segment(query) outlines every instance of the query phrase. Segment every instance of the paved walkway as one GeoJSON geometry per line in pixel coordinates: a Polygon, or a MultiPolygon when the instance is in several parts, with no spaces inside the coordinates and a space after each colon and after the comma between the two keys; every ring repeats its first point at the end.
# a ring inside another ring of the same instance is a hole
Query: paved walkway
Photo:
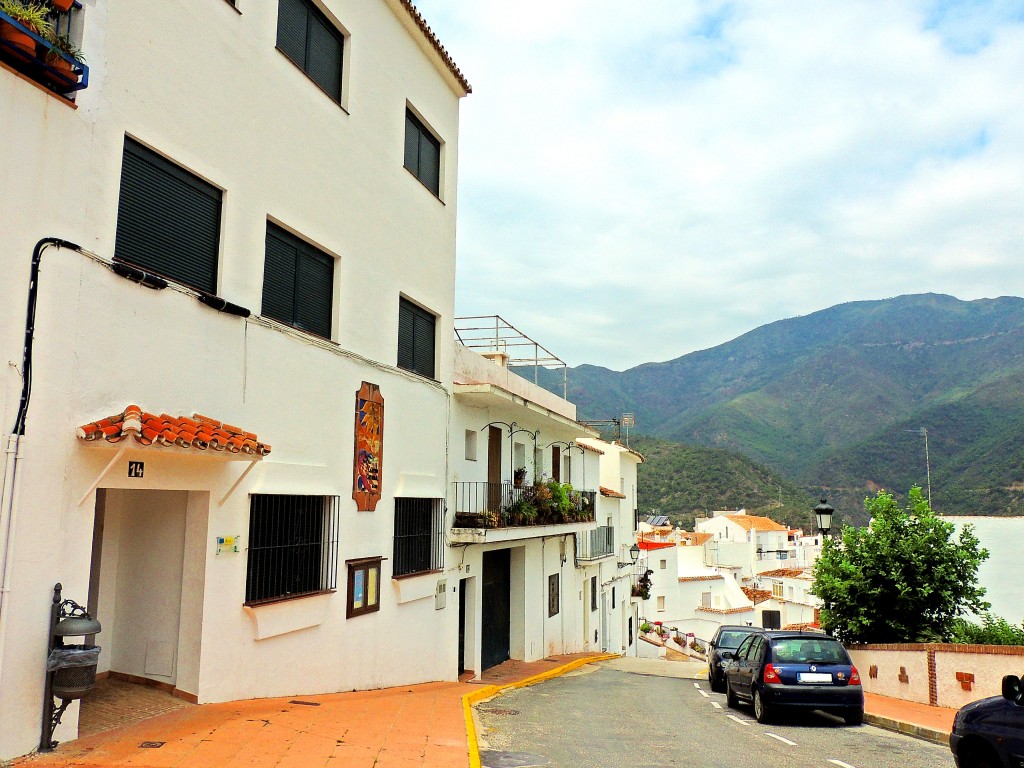
{"type": "MultiPolygon", "coordinates": [[[[620,671],[694,679],[706,678],[706,666],[695,663],[576,654],[552,657],[531,663],[511,661],[487,671],[482,681],[430,683],[372,691],[242,701],[184,707],[141,722],[67,742],[51,754],[27,756],[13,763],[26,768],[57,765],[73,768],[103,768],[129,765],[138,768],[171,768],[189,766],[222,768],[463,768],[480,766],[471,705],[499,694],[504,687],[533,684],[597,660],[620,671]]],[[[955,711],[868,694],[865,699],[869,722],[945,744],[955,711]]]]}

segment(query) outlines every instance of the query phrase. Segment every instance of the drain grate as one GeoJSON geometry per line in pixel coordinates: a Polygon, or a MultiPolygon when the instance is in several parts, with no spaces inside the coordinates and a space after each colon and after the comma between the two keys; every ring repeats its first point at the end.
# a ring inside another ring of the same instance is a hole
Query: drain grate
{"type": "Polygon", "coordinates": [[[500,715],[516,715],[520,714],[518,710],[503,708],[490,708],[486,709],[482,709],[478,710],[489,714],[500,715]]]}
{"type": "Polygon", "coordinates": [[[158,741],[145,741],[139,744],[139,748],[152,749],[157,749],[165,745],[166,742],[158,741]]]}
{"type": "Polygon", "coordinates": [[[288,703],[293,704],[307,706],[316,707],[320,706],[320,703],[300,700],[292,700],[288,703]]]}

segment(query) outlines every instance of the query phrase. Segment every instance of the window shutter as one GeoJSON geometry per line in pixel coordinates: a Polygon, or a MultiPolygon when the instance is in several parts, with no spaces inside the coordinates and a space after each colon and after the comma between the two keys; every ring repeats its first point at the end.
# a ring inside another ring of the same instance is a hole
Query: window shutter
{"type": "Polygon", "coordinates": [[[280,237],[268,226],[266,241],[266,255],[261,314],[290,324],[292,320],[295,291],[295,265],[297,257],[296,249],[280,237]]]}
{"type": "Polygon", "coordinates": [[[399,316],[398,367],[409,370],[415,370],[415,318],[412,305],[400,298],[399,316]]]}
{"type": "Polygon", "coordinates": [[[301,254],[297,264],[295,326],[329,338],[331,335],[334,259],[318,252],[312,251],[301,254]]]}
{"type": "Polygon", "coordinates": [[[434,317],[422,312],[416,317],[415,334],[415,359],[414,370],[419,373],[430,378],[435,378],[435,368],[434,350],[435,342],[435,322],[434,317]]]}
{"type": "Polygon", "coordinates": [[[204,291],[215,293],[220,231],[221,191],[127,137],[124,148],[114,257],[204,291]]]}
{"type": "Polygon", "coordinates": [[[305,69],[306,57],[306,41],[308,21],[308,11],[303,0],[280,0],[277,33],[277,47],[299,66],[305,69]]]}
{"type": "Polygon", "coordinates": [[[306,70],[310,77],[328,92],[335,100],[340,102],[341,96],[342,38],[326,19],[321,18],[319,14],[311,12],[308,27],[308,41],[306,59],[306,70]]]}
{"type": "Polygon", "coordinates": [[[419,128],[408,110],[406,114],[405,151],[404,166],[413,173],[418,176],[419,159],[419,128]]]}
{"type": "Polygon", "coordinates": [[[440,157],[440,145],[425,129],[420,137],[419,158],[419,177],[423,182],[435,195],[439,195],[440,157]]]}

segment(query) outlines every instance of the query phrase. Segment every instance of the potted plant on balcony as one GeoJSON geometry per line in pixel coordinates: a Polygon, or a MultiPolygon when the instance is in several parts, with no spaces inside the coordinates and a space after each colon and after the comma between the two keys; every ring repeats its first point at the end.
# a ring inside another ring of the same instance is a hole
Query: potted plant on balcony
{"type": "MultiPolygon", "coordinates": [[[[49,10],[42,5],[34,3],[24,3],[19,0],[0,0],[0,11],[33,32],[45,36],[52,34],[52,25],[48,18],[49,10]]],[[[22,30],[5,21],[0,26],[0,43],[4,43],[23,53],[22,59],[34,56],[36,51],[36,41],[22,30]]],[[[10,48],[0,44],[0,52],[6,54],[10,53],[10,48]]]]}
{"type": "Polygon", "coordinates": [[[520,467],[514,470],[513,478],[514,486],[518,488],[523,486],[525,482],[526,476],[526,466],[520,467]]]}
{"type": "Polygon", "coordinates": [[[78,75],[74,70],[74,65],[60,54],[69,56],[79,62],[84,62],[85,58],[81,50],[65,35],[60,35],[52,32],[46,36],[50,46],[45,51],[41,45],[40,53],[49,68],[45,75],[46,79],[56,86],[70,87],[78,83],[78,75]]]}
{"type": "Polygon", "coordinates": [[[60,13],[66,13],[70,10],[74,3],[74,0],[51,0],[51,4],[54,9],[55,10],[60,13]]]}

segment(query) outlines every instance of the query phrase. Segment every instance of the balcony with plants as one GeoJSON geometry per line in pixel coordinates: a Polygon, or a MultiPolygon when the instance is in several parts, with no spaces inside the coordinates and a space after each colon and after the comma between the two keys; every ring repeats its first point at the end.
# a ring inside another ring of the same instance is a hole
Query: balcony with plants
{"type": "Polygon", "coordinates": [[[76,0],[50,0],[44,3],[15,0],[0,0],[0,64],[60,96],[70,99],[74,92],[88,87],[89,70],[82,52],[75,41],[77,28],[76,17],[81,11],[82,5],[76,0]]]}
{"type": "MultiPolygon", "coordinates": [[[[505,539],[541,535],[540,531],[532,532],[528,530],[558,526],[573,526],[572,530],[592,529],[595,518],[596,491],[574,489],[571,484],[552,480],[537,480],[531,484],[475,482],[458,482],[454,483],[455,509],[452,534],[461,529],[475,540],[488,531],[506,531],[512,534],[499,537],[505,539]],[[510,529],[520,529],[518,536],[510,529]]],[[[544,535],[550,535],[551,531],[544,531],[544,535]]]]}

